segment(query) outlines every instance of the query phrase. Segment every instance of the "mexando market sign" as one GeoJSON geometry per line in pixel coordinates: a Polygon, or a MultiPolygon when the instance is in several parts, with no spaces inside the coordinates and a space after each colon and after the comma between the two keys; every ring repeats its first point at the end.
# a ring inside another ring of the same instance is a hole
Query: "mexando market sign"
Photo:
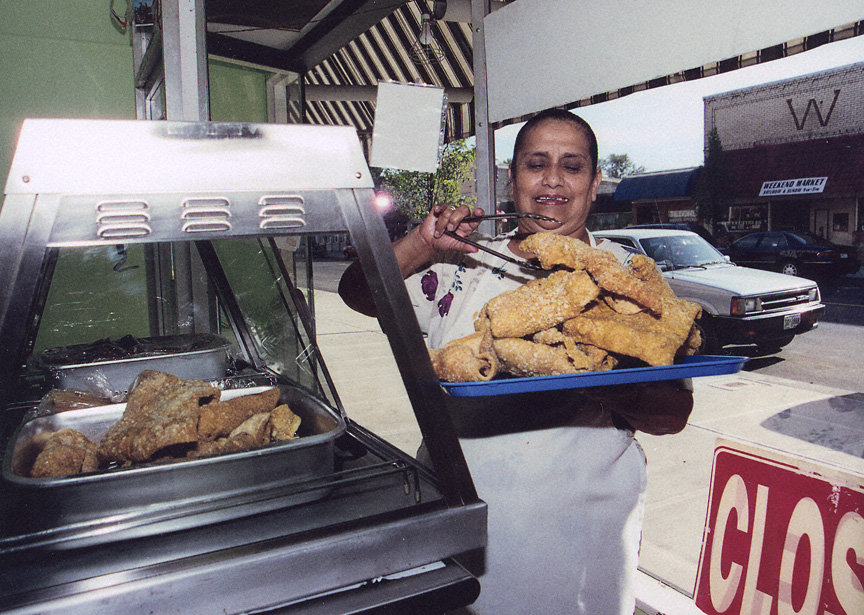
{"type": "Polygon", "coordinates": [[[759,195],[760,197],[771,196],[789,195],[823,193],[828,177],[813,177],[811,178],[803,178],[774,181],[767,181],[763,183],[759,195]]]}

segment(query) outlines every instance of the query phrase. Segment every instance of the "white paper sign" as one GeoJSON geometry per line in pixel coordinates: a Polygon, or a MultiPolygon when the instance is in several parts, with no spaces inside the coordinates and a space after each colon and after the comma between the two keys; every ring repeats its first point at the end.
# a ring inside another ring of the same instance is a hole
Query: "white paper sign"
{"type": "Polygon", "coordinates": [[[443,88],[436,86],[391,82],[379,82],[370,159],[370,166],[433,173],[437,171],[443,142],[446,99],[443,88]]]}

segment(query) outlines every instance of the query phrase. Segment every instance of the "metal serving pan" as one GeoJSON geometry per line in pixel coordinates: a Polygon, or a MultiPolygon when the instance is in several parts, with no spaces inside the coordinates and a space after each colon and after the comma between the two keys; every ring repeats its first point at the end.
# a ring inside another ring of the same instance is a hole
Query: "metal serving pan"
{"type": "Polygon", "coordinates": [[[157,370],[173,374],[180,378],[209,380],[226,377],[229,365],[229,342],[220,336],[209,334],[195,334],[140,338],[129,336],[115,340],[106,339],[90,344],[74,345],[42,351],[31,359],[29,368],[47,375],[50,386],[56,389],[74,389],[102,393],[111,400],[124,397],[137,375],[144,370],[157,370]]]}
{"type": "MultiPolygon", "coordinates": [[[[333,473],[335,465],[335,440],[347,430],[344,418],[320,400],[294,386],[280,385],[282,403],[286,403],[303,419],[296,439],[214,456],[146,464],[57,478],[30,478],[25,475],[38,451],[39,434],[69,427],[80,431],[97,444],[110,425],[121,417],[126,404],[116,404],[34,417],[32,413],[26,417],[10,440],[4,460],[3,478],[16,487],[16,530],[26,533],[92,524],[149,522],[175,516],[185,524],[201,522],[188,514],[213,509],[206,522],[213,522],[237,516],[237,507],[262,498],[262,494],[283,494],[278,506],[304,503],[326,496],[327,489],[302,489],[292,496],[291,486],[333,473]]],[[[257,387],[223,392],[222,399],[260,392],[270,387],[257,387]]]]}

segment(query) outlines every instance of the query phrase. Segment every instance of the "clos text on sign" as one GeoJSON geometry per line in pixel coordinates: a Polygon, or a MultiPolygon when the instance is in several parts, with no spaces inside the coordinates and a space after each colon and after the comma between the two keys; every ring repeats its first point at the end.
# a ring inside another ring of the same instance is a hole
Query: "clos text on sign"
{"type": "Polygon", "coordinates": [[[696,605],[707,615],[733,614],[750,615],[859,615],[864,613],[864,478],[782,455],[722,440],[715,451],[708,511],[695,593],[696,605]]]}

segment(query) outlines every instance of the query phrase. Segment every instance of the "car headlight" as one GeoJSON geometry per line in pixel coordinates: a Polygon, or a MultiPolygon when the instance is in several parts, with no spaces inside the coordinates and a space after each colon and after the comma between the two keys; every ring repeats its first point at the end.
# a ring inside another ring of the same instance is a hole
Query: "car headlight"
{"type": "Polygon", "coordinates": [[[818,287],[817,288],[813,288],[809,290],[808,295],[808,300],[811,302],[815,302],[820,300],[820,295],[818,287]]]}
{"type": "Polygon", "coordinates": [[[761,298],[747,297],[733,297],[731,303],[731,307],[730,311],[732,315],[738,316],[762,310],[762,302],[761,298]]]}

